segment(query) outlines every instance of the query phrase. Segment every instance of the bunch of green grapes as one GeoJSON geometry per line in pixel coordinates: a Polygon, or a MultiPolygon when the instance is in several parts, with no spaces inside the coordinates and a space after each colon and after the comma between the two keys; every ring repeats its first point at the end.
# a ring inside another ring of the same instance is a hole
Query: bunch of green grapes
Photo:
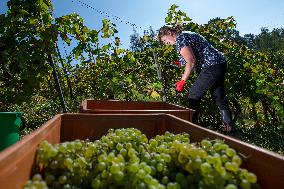
{"type": "Polygon", "coordinates": [[[187,177],[188,177],[190,187],[195,188],[210,188],[215,189],[222,187],[226,189],[235,189],[237,188],[248,189],[256,186],[257,178],[255,174],[249,172],[245,169],[240,168],[242,161],[241,157],[237,154],[235,150],[231,148],[221,140],[203,140],[198,144],[191,143],[183,144],[185,143],[174,142],[171,147],[171,155],[177,166],[180,167],[188,173],[187,177]]]}
{"type": "Polygon", "coordinates": [[[167,189],[194,188],[219,188],[230,189],[237,188],[248,189],[253,187],[256,182],[256,176],[244,169],[240,168],[242,160],[237,154],[235,150],[231,148],[223,142],[218,140],[204,140],[200,143],[190,143],[190,139],[188,133],[174,134],[167,132],[163,135],[159,135],[149,140],[138,129],[128,128],[126,129],[110,129],[107,134],[92,142],[88,140],[77,140],[55,144],[50,144],[46,141],[41,143],[38,150],[36,162],[36,174],[24,186],[25,189],[45,189],[49,188],[54,189],[61,188],[65,189],[114,188],[129,188],[142,189],[146,188],[167,189]]]}

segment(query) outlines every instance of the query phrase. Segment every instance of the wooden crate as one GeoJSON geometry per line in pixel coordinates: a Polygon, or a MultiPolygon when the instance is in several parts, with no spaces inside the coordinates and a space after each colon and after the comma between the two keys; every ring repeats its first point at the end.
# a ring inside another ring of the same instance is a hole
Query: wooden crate
{"type": "Polygon", "coordinates": [[[173,104],[165,102],[153,101],[130,101],[108,100],[92,100],[88,99],[83,101],[80,105],[80,113],[104,114],[141,114],[164,113],[174,115],[178,117],[188,121],[192,121],[192,116],[194,112],[194,110],[188,108],[173,104]]]}
{"type": "Polygon", "coordinates": [[[0,188],[11,189],[20,189],[30,177],[32,173],[37,147],[44,139],[52,143],[58,143],[78,139],[97,139],[106,134],[109,128],[136,128],[142,131],[148,138],[153,137],[158,134],[162,134],[166,131],[177,133],[186,132],[190,134],[191,142],[200,141],[205,138],[214,139],[218,138],[225,140],[226,143],[247,157],[243,162],[242,167],[246,168],[257,175],[259,183],[262,189],[269,189],[280,188],[284,186],[284,157],[275,153],[266,150],[218,133],[199,126],[169,114],[81,114],[59,114],[50,120],[38,129],[26,136],[20,141],[0,153],[0,188]]]}

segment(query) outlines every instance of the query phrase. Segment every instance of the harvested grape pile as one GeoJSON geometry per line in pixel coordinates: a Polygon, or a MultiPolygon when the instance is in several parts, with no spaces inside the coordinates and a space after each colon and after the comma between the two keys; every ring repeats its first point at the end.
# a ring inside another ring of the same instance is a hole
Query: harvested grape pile
{"type": "Polygon", "coordinates": [[[174,134],[167,132],[163,135],[158,135],[150,140],[137,129],[129,128],[116,130],[110,129],[107,134],[100,139],[93,142],[86,140],[78,140],[56,144],[50,144],[46,141],[41,143],[37,153],[36,167],[38,171],[24,186],[25,189],[38,188],[44,189],[49,188],[55,189],[60,188],[66,189],[113,188],[142,189],[146,188],[167,189],[178,189],[182,188],[201,189],[233,189],[238,188],[247,189],[256,187],[257,178],[254,174],[240,167],[242,160],[235,150],[231,148],[221,140],[203,140],[199,143],[190,143],[189,135],[185,133],[179,134],[174,134]]]}

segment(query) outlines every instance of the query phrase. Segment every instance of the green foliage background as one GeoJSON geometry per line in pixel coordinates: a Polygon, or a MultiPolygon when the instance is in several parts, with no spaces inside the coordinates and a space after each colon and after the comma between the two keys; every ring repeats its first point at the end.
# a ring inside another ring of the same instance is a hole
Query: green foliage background
{"type": "MultiPolygon", "coordinates": [[[[144,36],[131,35],[132,46],[130,50],[120,48],[120,40],[116,35],[117,31],[115,25],[106,19],[102,20],[103,27],[97,30],[86,27],[82,18],[76,14],[65,15],[56,19],[52,17],[53,7],[50,0],[27,0],[23,1],[9,0],[8,5],[8,13],[0,16],[0,50],[0,111],[23,111],[28,125],[27,133],[35,129],[55,115],[63,111],[59,92],[61,88],[68,112],[77,112],[80,102],[86,98],[103,99],[136,100],[144,101],[155,100],[162,100],[162,84],[158,78],[152,51],[157,53],[159,62],[162,68],[168,102],[187,106],[187,93],[176,93],[173,84],[180,79],[183,70],[171,64],[177,57],[174,47],[161,46],[156,39],[156,33],[150,29],[144,36]],[[66,45],[76,44],[69,56],[63,59],[58,48],[58,40],[63,40],[66,45]],[[60,86],[54,84],[53,74],[56,69],[60,86]],[[109,43],[101,45],[101,38],[107,38],[109,43]],[[78,64],[74,65],[69,64],[73,60],[77,60],[78,64]]],[[[236,125],[241,134],[240,139],[283,154],[284,144],[284,130],[283,126],[284,104],[284,80],[283,61],[284,49],[283,45],[284,35],[283,29],[275,29],[271,32],[265,29],[258,35],[247,34],[242,38],[235,28],[236,22],[232,17],[223,19],[215,18],[203,25],[194,22],[183,12],[174,4],[169,9],[164,24],[173,25],[179,24],[185,30],[200,33],[205,37],[217,48],[225,54],[228,65],[228,70],[226,80],[226,89],[231,108],[235,112],[241,109],[241,113],[236,125]]],[[[202,126],[217,130],[220,123],[220,117],[216,107],[207,93],[202,102],[202,115],[199,121],[202,126]]],[[[194,80],[195,76],[187,84],[188,88],[194,80]]]]}

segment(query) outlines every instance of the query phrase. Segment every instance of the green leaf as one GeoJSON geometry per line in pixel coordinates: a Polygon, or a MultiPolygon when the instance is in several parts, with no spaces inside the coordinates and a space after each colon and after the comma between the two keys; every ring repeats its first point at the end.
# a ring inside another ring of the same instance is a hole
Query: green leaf
{"type": "Polygon", "coordinates": [[[243,67],[246,68],[250,66],[250,63],[249,62],[245,62],[247,63],[243,64],[243,67]]]}
{"type": "Polygon", "coordinates": [[[38,23],[38,20],[36,19],[30,19],[29,22],[31,25],[34,25],[38,23]]]}
{"type": "Polygon", "coordinates": [[[109,49],[111,46],[111,44],[106,44],[108,45],[104,45],[102,48],[103,52],[104,51],[110,50],[109,49]]]}
{"type": "Polygon", "coordinates": [[[273,99],[275,100],[279,100],[279,96],[274,96],[273,99]]]}

